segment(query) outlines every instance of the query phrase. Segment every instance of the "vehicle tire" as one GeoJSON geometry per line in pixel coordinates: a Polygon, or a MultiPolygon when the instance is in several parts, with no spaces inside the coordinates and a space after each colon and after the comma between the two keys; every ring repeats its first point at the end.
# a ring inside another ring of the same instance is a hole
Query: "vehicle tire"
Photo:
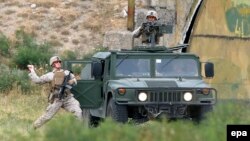
{"type": "Polygon", "coordinates": [[[101,118],[93,116],[91,114],[89,109],[83,109],[82,112],[83,110],[83,115],[85,126],[86,124],[89,128],[96,127],[98,126],[101,120],[101,118]]]}
{"type": "Polygon", "coordinates": [[[120,105],[116,104],[114,100],[112,99],[110,99],[108,104],[107,111],[107,117],[110,117],[115,121],[122,123],[126,123],[128,120],[128,114],[127,107],[123,105],[120,105]]]}
{"type": "Polygon", "coordinates": [[[213,109],[212,105],[203,105],[201,106],[192,106],[191,110],[190,108],[191,117],[194,121],[199,122],[207,117],[206,116],[207,113],[212,111],[213,109]]]}

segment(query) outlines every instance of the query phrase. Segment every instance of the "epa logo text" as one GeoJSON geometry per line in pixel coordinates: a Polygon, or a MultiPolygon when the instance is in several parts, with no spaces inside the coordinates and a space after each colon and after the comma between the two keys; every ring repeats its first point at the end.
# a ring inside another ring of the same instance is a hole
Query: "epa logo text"
{"type": "Polygon", "coordinates": [[[231,136],[233,136],[237,138],[243,136],[243,137],[247,137],[247,131],[231,131],[231,136]]]}

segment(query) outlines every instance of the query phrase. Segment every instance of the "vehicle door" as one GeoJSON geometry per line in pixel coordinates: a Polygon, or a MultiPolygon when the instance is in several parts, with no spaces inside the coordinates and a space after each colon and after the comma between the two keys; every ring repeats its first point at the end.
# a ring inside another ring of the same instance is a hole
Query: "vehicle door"
{"type": "Polygon", "coordinates": [[[71,91],[74,95],[75,98],[79,101],[82,108],[97,108],[101,105],[102,101],[102,97],[101,93],[102,89],[101,88],[102,82],[100,79],[96,79],[96,81],[92,76],[91,71],[92,64],[91,66],[91,61],[87,61],[78,60],[74,61],[65,61],[63,67],[64,65],[64,69],[72,70],[75,75],[77,79],[77,85],[72,87],[71,91]]]}

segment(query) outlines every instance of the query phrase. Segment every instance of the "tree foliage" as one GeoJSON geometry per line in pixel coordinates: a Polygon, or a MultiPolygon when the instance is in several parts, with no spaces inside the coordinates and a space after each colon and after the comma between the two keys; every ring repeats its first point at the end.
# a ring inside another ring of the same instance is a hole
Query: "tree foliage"
{"type": "Polygon", "coordinates": [[[51,47],[48,43],[38,44],[34,38],[33,39],[32,35],[26,33],[22,30],[18,30],[17,32],[16,30],[16,37],[18,40],[15,47],[16,47],[17,50],[13,57],[13,62],[17,67],[22,69],[27,68],[28,63],[29,64],[33,64],[37,66],[41,66],[48,63],[49,59],[52,55],[51,47]]]}

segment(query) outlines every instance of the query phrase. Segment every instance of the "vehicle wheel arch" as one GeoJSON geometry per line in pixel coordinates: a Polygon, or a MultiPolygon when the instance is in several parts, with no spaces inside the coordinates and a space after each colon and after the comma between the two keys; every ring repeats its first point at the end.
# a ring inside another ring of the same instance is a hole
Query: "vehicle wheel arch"
{"type": "Polygon", "coordinates": [[[110,90],[107,94],[106,102],[106,106],[107,106],[110,99],[113,98],[113,94],[110,90]]]}
{"type": "Polygon", "coordinates": [[[106,103],[105,108],[106,106],[105,111],[105,116],[107,116],[108,112],[107,114],[108,110],[109,101],[113,98],[113,92],[112,91],[108,91],[106,97],[105,102],[106,100],[106,103]]]}

